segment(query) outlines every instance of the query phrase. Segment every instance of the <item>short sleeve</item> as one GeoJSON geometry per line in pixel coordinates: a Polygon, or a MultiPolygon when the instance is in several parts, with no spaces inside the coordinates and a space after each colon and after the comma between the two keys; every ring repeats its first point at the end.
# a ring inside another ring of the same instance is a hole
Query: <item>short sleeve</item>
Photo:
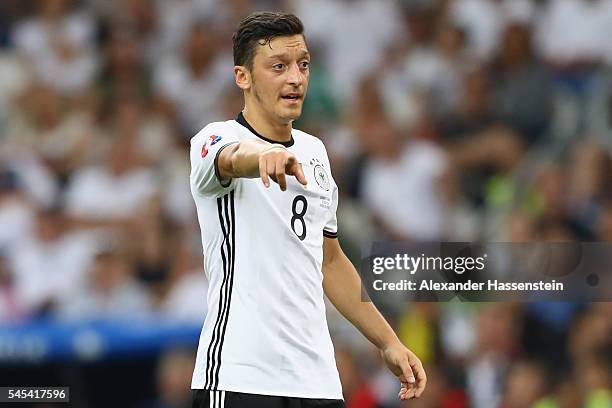
{"type": "Polygon", "coordinates": [[[232,179],[224,181],[219,178],[217,163],[218,156],[224,148],[239,141],[236,135],[231,129],[213,124],[206,127],[191,139],[190,158],[191,163],[190,184],[192,190],[204,196],[215,197],[223,194],[232,188],[235,181],[232,179]]]}
{"type": "Polygon", "coordinates": [[[324,237],[331,238],[338,238],[337,211],[339,199],[338,194],[338,188],[336,183],[331,172],[331,167],[325,146],[321,143],[324,152],[325,164],[331,176],[332,202],[330,207],[328,211],[328,216],[324,227],[323,232],[324,237]]]}
{"type": "Polygon", "coordinates": [[[332,199],[332,203],[328,211],[328,218],[326,222],[324,227],[323,232],[324,237],[331,238],[337,238],[338,236],[337,216],[338,198],[338,190],[337,186],[335,182],[333,182],[332,199]]]}

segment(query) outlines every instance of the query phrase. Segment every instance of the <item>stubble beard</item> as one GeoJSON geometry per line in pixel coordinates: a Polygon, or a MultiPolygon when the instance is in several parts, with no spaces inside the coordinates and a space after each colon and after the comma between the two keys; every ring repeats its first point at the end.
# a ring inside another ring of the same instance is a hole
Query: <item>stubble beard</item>
{"type": "MultiPolygon", "coordinates": [[[[270,107],[269,114],[283,120],[287,120],[290,122],[297,120],[301,114],[301,109],[295,117],[292,115],[288,117],[279,115],[275,110],[273,105],[271,103],[270,107]]],[[[257,85],[253,76],[252,79],[252,89],[253,95],[256,100],[265,111],[266,105],[263,99],[260,95],[257,89],[257,85]]]]}
{"type": "Polygon", "coordinates": [[[252,77],[252,86],[253,94],[255,98],[260,105],[264,106],[264,104],[263,100],[260,96],[257,90],[257,86],[254,77],[252,77]]]}
{"type": "MultiPolygon", "coordinates": [[[[274,104],[267,105],[264,100],[260,95],[257,89],[257,85],[253,79],[252,86],[253,95],[256,100],[263,109],[263,110],[269,112],[267,113],[271,115],[283,120],[288,119],[278,114],[274,108],[274,104]]],[[[290,118],[291,121],[293,121],[293,118],[290,118]]]]}

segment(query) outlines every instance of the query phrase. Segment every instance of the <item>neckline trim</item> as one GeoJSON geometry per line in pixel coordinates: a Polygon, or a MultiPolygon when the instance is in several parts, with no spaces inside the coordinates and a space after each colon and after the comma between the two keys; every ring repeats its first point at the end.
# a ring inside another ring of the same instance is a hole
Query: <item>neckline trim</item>
{"type": "Polygon", "coordinates": [[[241,111],[236,118],[236,122],[245,127],[252,133],[261,139],[267,142],[276,144],[280,144],[286,147],[293,146],[295,142],[292,134],[290,140],[285,142],[277,141],[268,138],[262,135],[255,130],[247,121],[241,111]]]}

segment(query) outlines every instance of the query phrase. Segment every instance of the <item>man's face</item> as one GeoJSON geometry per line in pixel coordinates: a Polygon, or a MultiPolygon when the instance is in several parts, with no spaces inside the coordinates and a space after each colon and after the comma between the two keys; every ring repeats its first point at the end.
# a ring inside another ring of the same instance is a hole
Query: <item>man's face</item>
{"type": "Polygon", "coordinates": [[[251,102],[258,104],[260,109],[273,119],[285,122],[293,121],[300,116],[308,85],[310,58],[303,35],[295,35],[274,38],[269,44],[259,45],[254,56],[251,78],[250,88],[247,92],[247,98],[251,98],[251,102]]]}

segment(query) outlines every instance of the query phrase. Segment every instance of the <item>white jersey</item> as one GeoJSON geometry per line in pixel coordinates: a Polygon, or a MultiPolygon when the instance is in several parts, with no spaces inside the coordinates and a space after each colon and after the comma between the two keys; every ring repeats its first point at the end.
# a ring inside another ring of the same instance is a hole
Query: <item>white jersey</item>
{"type": "Polygon", "coordinates": [[[337,187],[331,175],[329,161],[325,147],[319,139],[298,130],[292,130],[292,140],[284,145],[302,164],[308,184],[304,187],[293,176],[287,176],[287,191],[282,192],[276,183],[265,189],[260,178],[239,178],[222,185],[216,174],[216,158],[223,147],[241,140],[264,139],[239,115],[237,119],[209,124],[191,140],[191,189],[196,205],[202,235],[205,269],[209,279],[208,312],[201,334],[192,384],[193,389],[221,390],[253,394],[322,399],[342,399],[342,392],[325,314],[322,267],[324,236],[337,237],[336,211],[338,198],[337,187]]]}

